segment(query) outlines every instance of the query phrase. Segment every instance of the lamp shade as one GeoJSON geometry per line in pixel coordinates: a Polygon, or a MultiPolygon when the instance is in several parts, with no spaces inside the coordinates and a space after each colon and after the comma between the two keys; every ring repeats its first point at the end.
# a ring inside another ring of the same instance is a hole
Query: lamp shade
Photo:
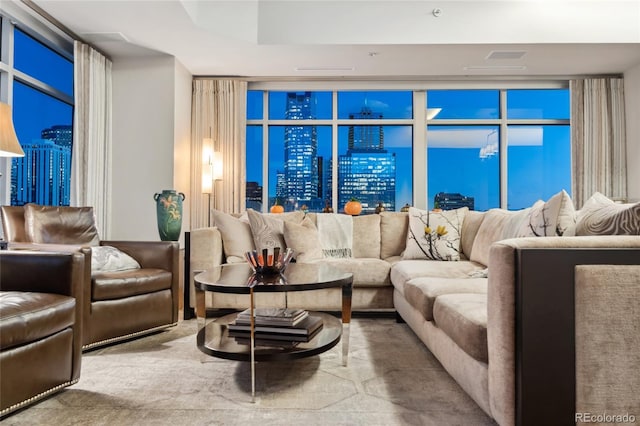
{"type": "Polygon", "coordinates": [[[13,126],[11,106],[4,103],[0,103],[0,157],[19,157],[24,156],[24,152],[21,147],[18,140],[13,126]]]}
{"type": "Polygon", "coordinates": [[[213,139],[209,138],[203,139],[202,152],[203,156],[202,175],[202,193],[208,194],[212,194],[213,178],[212,174],[213,170],[213,139]]]}
{"type": "Polygon", "coordinates": [[[213,180],[222,180],[223,174],[223,168],[222,153],[218,151],[214,151],[213,154],[213,169],[212,174],[213,180]]]}

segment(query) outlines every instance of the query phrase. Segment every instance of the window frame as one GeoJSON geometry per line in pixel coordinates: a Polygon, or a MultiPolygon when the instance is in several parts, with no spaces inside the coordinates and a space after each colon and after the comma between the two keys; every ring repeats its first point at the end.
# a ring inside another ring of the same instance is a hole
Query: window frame
{"type": "MultiPolygon", "coordinates": [[[[74,42],[73,38],[39,15],[29,9],[24,9],[14,4],[3,4],[0,10],[0,101],[13,106],[13,83],[17,81],[29,87],[70,106],[73,112],[75,105],[74,97],[63,92],[19,70],[14,67],[14,31],[16,27],[26,34],[64,58],[74,63],[74,42]]],[[[11,199],[11,158],[1,158],[0,163],[0,174],[3,178],[0,182],[0,203],[8,205],[11,199]]]]}
{"type": "MultiPolygon", "coordinates": [[[[353,81],[336,82],[332,81],[255,81],[249,82],[248,91],[263,91],[263,110],[262,119],[247,119],[247,125],[261,125],[263,133],[263,201],[263,211],[268,211],[268,154],[268,128],[270,124],[289,125],[333,125],[333,143],[332,158],[338,159],[338,125],[413,125],[413,206],[423,209],[428,207],[427,192],[428,188],[427,171],[428,125],[449,125],[464,126],[492,125],[500,127],[499,152],[499,192],[500,208],[507,209],[507,150],[507,125],[570,125],[570,119],[509,119],[506,115],[507,109],[506,100],[507,90],[528,89],[569,89],[569,80],[542,80],[516,81],[505,80],[443,81],[389,81],[385,82],[353,81]],[[337,91],[379,91],[382,90],[413,90],[413,119],[353,120],[337,119],[337,91]],[[439,119],[435,117],[427,120],[427,91],[432,90],[473,90],[499,90],[499,119],[439,119]],[[264,111],[268,111],[268,91],[333,91],[332,119],[328,120],[289,120],[269,120],[264,111]]],[[[338,212],[337,197],[338,190],[337,166],[332,169],[332,208],[338,212]]]]}

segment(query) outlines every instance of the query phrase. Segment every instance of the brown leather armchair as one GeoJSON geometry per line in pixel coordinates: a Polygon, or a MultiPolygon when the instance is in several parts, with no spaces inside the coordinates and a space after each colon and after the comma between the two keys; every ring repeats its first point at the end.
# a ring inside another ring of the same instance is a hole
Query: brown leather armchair
{"type": "Polygon", "coordinates": [[[140,268],[105,272],[92,269],[92,250],[85,250],[85,278],[83,312],[83,350],[154,332],[177,324],[179,296],[179,247],[176,242],[156,241],[108,241],[100,240],[91,207],[63,207],[28,204],[24,206],[4,206],[0,208],[4,235],[10,243],[10,249],[28,248],[34,250],[77,250],[83,247],[111,246],[135,259],[140,268]]]}
{"type": "Polygon", "coordinates": [[[79,381],[81,366],[82,328],[82,305],[85,256],[81,253],[39,253],[15,251],[0,251],[0,418],[54,393],[79,381]]]}

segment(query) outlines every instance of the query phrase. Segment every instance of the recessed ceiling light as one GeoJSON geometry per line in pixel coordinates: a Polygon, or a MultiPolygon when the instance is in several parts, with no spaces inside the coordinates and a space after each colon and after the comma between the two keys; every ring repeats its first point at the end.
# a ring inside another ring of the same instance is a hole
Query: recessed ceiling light
{"type": "Polygon", "coordinates": [[[526,66],[518,65],[509,66],[505,65],[472,65],[470,66],[466,66],[462,69],[470,71],[477,70],[500,70],[513,71],[526,70],[526,66]]]}
{"type": "Polygon", "coordinates": [[[356,67],[352,66],[304,66],[300,67],[296,67],[294,71],[354,71],[356,67]]]}
{"type": "Polygon", "coordinates": [[[520,59],[528,52],[517,50],[496,50],[490,52],[485,59],[490,60],[505,60],[503,59],[511,60],[520,59]]]}

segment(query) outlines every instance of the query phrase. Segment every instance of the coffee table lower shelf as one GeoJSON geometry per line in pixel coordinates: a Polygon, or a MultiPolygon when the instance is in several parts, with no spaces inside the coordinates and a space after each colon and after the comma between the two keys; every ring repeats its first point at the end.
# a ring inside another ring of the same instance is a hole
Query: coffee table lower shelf
{"type": "MultiPolygon", "coordinates": [[[[256,346],[254,352],[255,361],[273,361],[297,359],[320,354],[332,348],[340,341],[342,334],[342,323],[340,319],[325,313],[310,311],[308,314],[321,317],[323,321],[323,328],[308,342],[299,342],[294,347],[256,346]]],[[[197,346],[199,350],[208,355],[225,359],[241,361],[251,361],[250,345],[237,343],[234,337],[229,337],[227,325],[235,320],[237,314],[233,313],[219,318],[205,325],[197,334],[197,346]]]]}

